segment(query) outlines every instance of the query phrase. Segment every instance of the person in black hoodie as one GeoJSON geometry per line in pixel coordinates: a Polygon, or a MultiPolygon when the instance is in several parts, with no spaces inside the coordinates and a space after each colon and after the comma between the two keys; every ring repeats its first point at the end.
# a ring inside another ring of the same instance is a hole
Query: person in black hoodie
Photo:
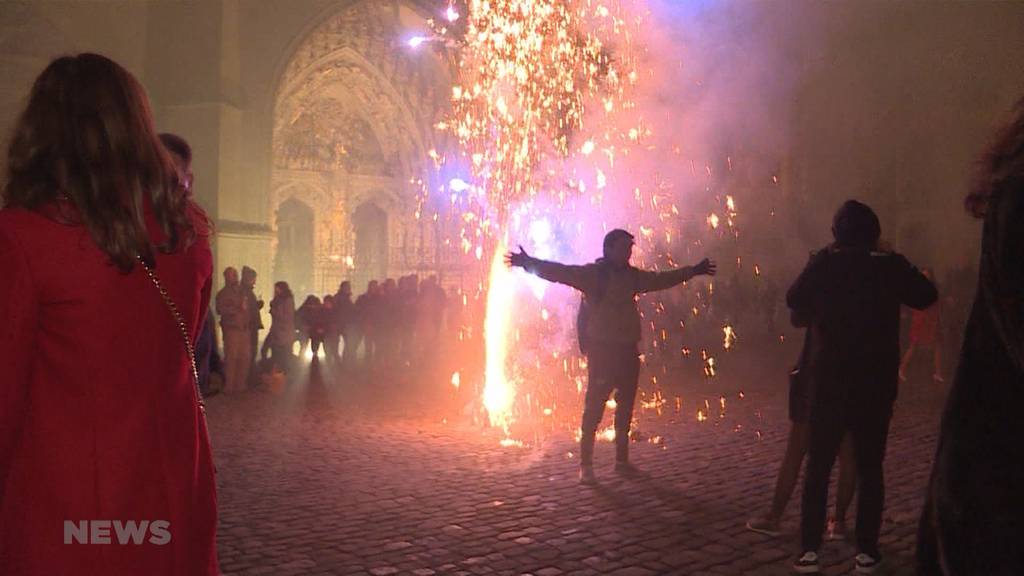
{"type": "Polygon", "coordinates": [[[1017,104],[1015,119],[999,134],[983,161],[978,179],[965,205],[970,213],[984,219],[980,268],[974,303],[965,329],[959,362],[942,419],[937,449],[918,537],[918,572],[921,576],[1016,575],[1024,573],[1024,421],[1018,414],[1024,398],[1024,99],[1017,104]]]}
{"type": "Polygon", "coordinates": [[[812,393],[808,460],[802,502],[801,534],[802,554],[793,565],[798,574],[820,573],[818,554],[824,532],[829,475],[843,437],[848,431],[853,442],[858,478],[857,533],[856,573],[873,573],[882,561],[878,543],[884,500],[883,461],[893,405],[897,395],[898,369],[900,361],[900,305],[922,310],[937,301],[936,286],[902,255],[878,249],[881,232],[880,221],[869,206],[850,199],[838,210],[833,221],[834,243],[812,255],[809,262],[787,293],[787,306],[810,319],[811,347],[808,365],[812,393]]]}

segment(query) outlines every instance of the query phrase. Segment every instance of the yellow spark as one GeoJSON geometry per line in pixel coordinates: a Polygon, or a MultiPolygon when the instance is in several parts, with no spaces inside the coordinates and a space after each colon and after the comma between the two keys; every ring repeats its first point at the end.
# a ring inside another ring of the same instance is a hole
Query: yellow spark
{"type": "Polygon", "coordinates": [[[737,336],[732,326],[727,325],[723,327],[724,339],[723,346],[725,350],[729,350],[733,345],[737,338],[737,336]]]}

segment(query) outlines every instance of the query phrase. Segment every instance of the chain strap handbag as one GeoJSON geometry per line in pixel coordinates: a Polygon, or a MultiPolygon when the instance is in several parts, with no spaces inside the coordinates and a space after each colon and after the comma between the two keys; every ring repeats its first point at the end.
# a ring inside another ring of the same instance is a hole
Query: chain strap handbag
{"type": "Polygon", "coordinates": [[[198,407],[205,421],[206,413],[205,401],[200,387],[198,370],[195,357],[195,351],[184,320],[179,310],[151,268],[144,260],[141,255],[137,255],[137,259],[158,291],[177,324],[183,339],[185,350],[191,366],[191,370],[195,387],[195,395],[198,407]]]}

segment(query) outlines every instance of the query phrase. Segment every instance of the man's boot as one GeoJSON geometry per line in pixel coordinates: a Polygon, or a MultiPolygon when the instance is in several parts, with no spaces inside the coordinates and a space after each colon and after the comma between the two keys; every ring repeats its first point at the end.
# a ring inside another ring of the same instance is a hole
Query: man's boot
{"type": "Polygon", "coordinates": [[[588,485],[596,484],[596,478],[593,471],[593,458],[595,439],[595,432],[584,432],[581,437],[580,444],[580,470],[579,475],[581,484],[588,485]]]}
{"type": "Polygon", "coordinates": [[[618,474],[629,475],[635,474],[637,470],[629,461],[629,437],[628,432],[616,431],[615,441],[616,447],[616,462],[615,469],[618,474]]]}

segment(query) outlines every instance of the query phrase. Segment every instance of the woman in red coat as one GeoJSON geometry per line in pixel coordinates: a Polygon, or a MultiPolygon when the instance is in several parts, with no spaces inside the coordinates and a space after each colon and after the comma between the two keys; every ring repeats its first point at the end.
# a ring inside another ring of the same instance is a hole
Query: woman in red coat
{"type": "Polygon", "coordinates": [[[103,56],[86,54],[54,60],[35,81],[27,107],[12,135],[0,213],[0,491],[0,571],[5,575],[216,575],[216,500],[213,464],[206,424],[186,347],[186,336],[195,343],[209,301],[212,265],[206,217],[185,196],[171,160],[157,139],[144,90],[128,72],[103,56]],[[141,263],[149,266],[178,310],[184,331],[141,263]]]}

